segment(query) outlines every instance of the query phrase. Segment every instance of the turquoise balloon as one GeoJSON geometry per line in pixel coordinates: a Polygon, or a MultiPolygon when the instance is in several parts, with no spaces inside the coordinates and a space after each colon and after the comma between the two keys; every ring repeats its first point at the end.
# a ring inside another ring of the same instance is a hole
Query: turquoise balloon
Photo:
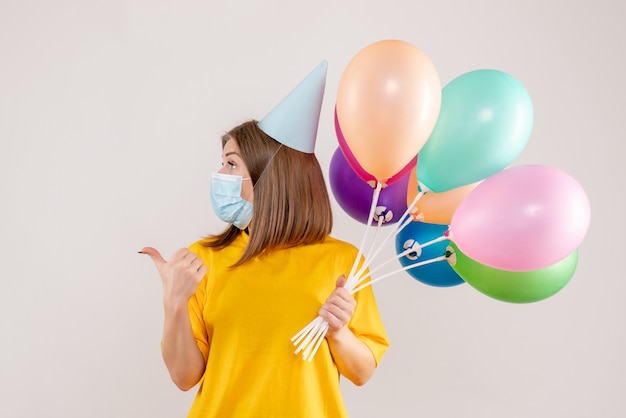
{"type": "Polygon", "coordinates": [[[466,73],[456,78],[444,87],[442,94],[442,103],[437,123],[431,135],[420,152],[416,170],[419,183],[434,192],[442,192],[482,180],[503,169],[516,159],[527,144],[533,125],[533,108],[531,99],[525,87],[516,79],[510,75],[501,71],[484,69],[466,73]]]}
{"type": "Polygon", "coordinates": [[[497,269],[481,264],[462,253],[455,244],[451,242],[450,247],[453,255],[447,259],[456,273],[466,281],[469,285],[485,295],[501,301],[513,303],[528,303],[540,301],[552,296],[562,289],[570,280],[576,270],[578,259],[578,249],[575,250],[561,261],[542,269],[527,271],[508,271],[497,269]]]}

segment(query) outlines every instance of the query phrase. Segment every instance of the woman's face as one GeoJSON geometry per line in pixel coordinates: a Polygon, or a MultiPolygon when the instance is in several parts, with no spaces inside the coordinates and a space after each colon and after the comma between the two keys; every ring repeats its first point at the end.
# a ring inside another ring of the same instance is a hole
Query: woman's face
{"type": "Polygon", "coordinates": [[[253,203],[253,187],[249,172],[241,157],[238,145],[234,139],[230,139],[224,145],[222,153],[222,166],[218,173],[234,175],[243,177],[241,197],[249,202],[253,203]]]}

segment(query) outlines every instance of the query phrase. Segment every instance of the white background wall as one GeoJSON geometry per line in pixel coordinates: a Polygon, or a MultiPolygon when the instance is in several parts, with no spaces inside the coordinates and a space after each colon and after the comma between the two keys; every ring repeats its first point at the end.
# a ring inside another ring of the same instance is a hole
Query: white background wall
{"type": "MultiPolygon", "coordinates": [[[[337,143],[331,119],[338,81],[350,58],[374,41],[393,38],[412,42],[434,61],[443,85],[462,73],[481,68],[499,69],[515,76],[527,87],[535,106],[535,125],[529,144],[514,164],[543,163],[569,172],[584,186],[592,205],[591,227],[580,249],[577,273],[560,293],[542,302],[525,305],[506,304],[486,297],[466,285],[443,289],[426,286],[403,274],[374,286],[392,344],[374,378],[364,388],[343,384],[348,409],[352,417],[626,417],[626,281],[622,270],[624,225],[622,205],[626,121],[624,52],[626,7],[621,0],[582,1],[412,0],[219,1],[143,0],[71,1],[0,0],[0,417],[178,417],[186,415],[194,393],[181,393],[171,384],[159,353],[162,319],[160,282],[151,261],[136,250],[153,244],[167,256],[203,235],[222,229],[209,204],[209,173],[219,165],[219,135],[242,120],[262,117],[323,58],[329,62],[326,94],[316,152],[326,172],[337,143]]],[[[335,205],[335,236],[359,245],[365,229],[335,205]]]]}

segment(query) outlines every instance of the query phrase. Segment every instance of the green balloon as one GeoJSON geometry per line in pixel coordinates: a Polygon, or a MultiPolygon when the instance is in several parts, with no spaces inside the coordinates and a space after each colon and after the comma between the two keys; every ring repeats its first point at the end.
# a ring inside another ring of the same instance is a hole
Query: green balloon
{"type": "Polygon", "coordinates": [[[568,283],[575,271],[578,259],[578,249],[574,250],[569,256],[553,265],[542,269],[521,272],[500,270],[479,263],[463,254],[454,243],[450,243],[452,255],[448,259],[454,271],[471,286],[485,295],[501,301],[515,303],[527,303],[539,301],[554,295],[568,283]]]}

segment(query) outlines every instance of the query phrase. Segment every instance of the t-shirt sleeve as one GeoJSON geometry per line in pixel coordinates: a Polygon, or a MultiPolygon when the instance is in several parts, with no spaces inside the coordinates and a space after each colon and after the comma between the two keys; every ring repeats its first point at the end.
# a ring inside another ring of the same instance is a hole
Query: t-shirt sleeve
{"type": "Polygon", "coordinates": [[[354,314],[348,326],[357,338],[366,344],[373,354],[377,365],[378,365],[384,354],[389,347],[389,343],[385,329],[378,309],[373,290],[371,286],[367,286],[353,294],[357,303],[354,314]]]}
{"type": "MultiPolygon", "coordinates": [[[[188,303],[188,310],[192,329],[196,343],[204,358],[205,364],[208,359],[210,343],[204,318],[203,312],[205,304],[207,283],[207,274],[205,276],[198,287],[195,294],[190,299],[188,303]]],[[[189,248],[190,251],[195,253],[200,257],[199,251],[200,243],[194,243],[189,248]]]]}

